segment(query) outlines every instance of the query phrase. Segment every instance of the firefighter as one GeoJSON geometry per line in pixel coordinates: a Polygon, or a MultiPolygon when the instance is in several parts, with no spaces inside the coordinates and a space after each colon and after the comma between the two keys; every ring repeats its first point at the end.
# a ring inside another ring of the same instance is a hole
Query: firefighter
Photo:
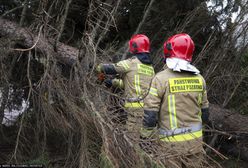
{"type": "Polygon", "coordinates": [[[124,107],[127,112],[127,117],[126,126],[129,136],[137,140],[139,139],[139,133],[142,126],[143,116],[143,101],[144,97],[148,94],[149,88],[151,81],[155,74],[149,54],[150,52],[150,43],[148,37],[142,34],[135,34],[129,41],[129,52],[131,53],[132,57],[128,59],[120,61],[115,64],[100,64],[96,67],[98,72],[102,72],[106,74],[114,74],[112,75],[118,74],[121,78],[123,82],[122,86],[124,86],[124,94],[125,100],[124,107]]]}
{"type": "Polygon", "coordinates": [[[156,74],[152,81],[148,96],[147,95],[144,101],[144,113],[143,128],[141,132],[143,136],[147,136],[156,130],[159,138],[159,144],[170,149],[178,155],[184,158],[184,163],[179,157],[172,159],[166,161],[166,165],[171,168],[184,166],[189,167],[200,167],[202,157],[204,153],[202,139],[202,122],[206,122],[208,119],[208,110],[209,104],[207,98],[206,84],[204,79],[197,68],[191,64],[193,52],[195,47],[193,41],[189,35],[183,33],[181,34],[177,34],[169,38],[164,44],[164,61],[166,64],[163,71],[156,74]],[[189,159],[192,161],[187,163],[189,159]]]}

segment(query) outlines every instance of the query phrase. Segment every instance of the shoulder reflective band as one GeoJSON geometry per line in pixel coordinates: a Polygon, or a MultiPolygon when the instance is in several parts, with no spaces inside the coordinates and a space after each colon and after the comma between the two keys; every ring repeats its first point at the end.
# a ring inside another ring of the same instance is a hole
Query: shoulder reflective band
{"type": "Polygon", "coordinates": [[[158,97],[157,89],[152,87],[150,87],[149,93],[157,97],[158,97]]]}
{"type": "Polygon", "coordinates": [[[138,73],[147,75],[148,76],[153,76],[154,74],[154,70],[152,66],[141,64],[137,64],[138,68],[138,73]]]}
{"type": "Polygon", "coordinates": [[[168,98],[168,108],[170,120],[170,125],[171,129],[177,128],[177,119],[176,112],[175,99],[175,95],[169,95],[168,98]]]}
{"type": "Polygon", "coordinates": [[[121,61],[116,64],[119,66],[125,67],[123,68],[126,70],[130,69],[129,68],[129,65],[127,64],[125,60],[123,61],[121,61]]]}
{"type": "Polygon", "coordinates": [[[170,91],[171,93],[184,92],[199,92],[203,91],[203,82],[201,78],[197,77],[194,77],[190,78],[173,78],[169,79],[169,83],[170,91]]]}
{"type": "Polygon", "coordinates": [[[124,107],[127,108],[140,108],[144,106],[144,103],[138,102],[132,102],[134,103],[130,102],[126,102],[128,103],[125,103],[124,107]]]}
{"type": "Polygon", "coordinates": [[[202,104],[202,93],[199,93],[198,96],[198,105],[201,106],[202,104]]]}
{"type": "Polygon", "coordinates": [[[173,136],[166,137],[163,135],[159,135],[161,141],[170,142],[179,142],[191,140],[196,139],[202,137],[202,130],[199,131],[190,133],[177,135],[173,136]]]}
{"type": "Polygon", "coordinates": [[[138,75],[134,75],[134,84],[136,92],[137,97],[139,97],[139,95],[141,95],[140,81],[140,76],[138,75]]]}

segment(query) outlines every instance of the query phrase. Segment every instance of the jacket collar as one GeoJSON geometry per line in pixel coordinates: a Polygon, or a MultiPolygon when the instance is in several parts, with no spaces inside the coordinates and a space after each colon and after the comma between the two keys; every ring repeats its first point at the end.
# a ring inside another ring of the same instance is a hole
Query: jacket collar
{"type": "Polygon", "coordinates": [[[142,63],[147,64],[152,64],[152,61],[151,61],[149,53],[138,53],[133,56],[136,56],[142,63]]]}

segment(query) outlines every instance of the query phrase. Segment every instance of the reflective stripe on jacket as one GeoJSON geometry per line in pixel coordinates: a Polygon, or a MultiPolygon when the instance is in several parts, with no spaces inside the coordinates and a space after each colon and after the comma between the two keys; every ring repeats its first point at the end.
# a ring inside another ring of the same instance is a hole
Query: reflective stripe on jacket
{"type": "Polygon", "coordinates": [[[125,107],[130,108],[128,107],[134,108],[138,108],[143,107],[143,101],[144,97],[148,95],[148,93],[151,81],[154,76],[155,75],[154,70],[151,64],[143,64],[138,58],[134,56],[134,57],[119,62],[115,64],[111,64],[105,65],[105,69],[109,68],[106,66],[113,67],[117,74],[119,74],[123,82],[124,88],[124,96],[126,100],[133,99],[133,100],[137,100],[136,102],[134,101],[132,102],[126,101],[125,107]],[[140,102],[138,101],[141,100],[140,102]]]}

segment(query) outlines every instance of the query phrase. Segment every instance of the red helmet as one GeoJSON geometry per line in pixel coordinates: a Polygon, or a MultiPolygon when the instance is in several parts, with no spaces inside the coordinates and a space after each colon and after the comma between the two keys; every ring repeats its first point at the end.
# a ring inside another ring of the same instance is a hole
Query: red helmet
{"type": "Polygon", "coordinates": [[[169,38],[168,39],[164,44],[164,54],[165,58],[179,58],[190,62],[192,61],[192,57],[195,47],[194,43],[190,36],[188,34],[182,33],[181,34],[177,34],[169,38]]]}
{"type": "Polygon", "coordinates": [[[142,34],[138,34],[133,36],[132,37],[129,41],[129,51],[134,54],[137,53],[143,53],[143,52],[147,53],[151,52],[149,51],[150,49],[150,45],[149,38],[146,36],[142,34]]]}

